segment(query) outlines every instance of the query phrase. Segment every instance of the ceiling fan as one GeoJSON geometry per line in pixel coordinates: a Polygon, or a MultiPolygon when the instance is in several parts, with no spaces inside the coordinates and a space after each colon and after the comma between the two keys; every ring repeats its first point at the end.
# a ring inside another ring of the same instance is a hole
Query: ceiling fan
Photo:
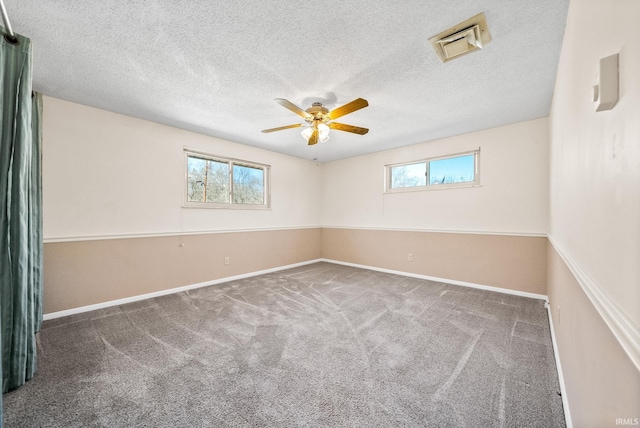
{"type": "Polygon", "coordinates": [[[319,102],[314,102],[310,108],[304,110],[287,100],[279,97],[274,100],[279,104],[304,118],[308,125],[301,123],[263,130],[263,134],[292,128],[305,127],[302,133],[303,137],[307,140],[309,145],[311,145],[328,140],[329,129],[333,129],[362,135],[366,134],[369,130],[365,128],[335,122],[333,120],[368,106],[368,102],[365,99],[359,98],[344,105],[330,111],[319,102]]]}

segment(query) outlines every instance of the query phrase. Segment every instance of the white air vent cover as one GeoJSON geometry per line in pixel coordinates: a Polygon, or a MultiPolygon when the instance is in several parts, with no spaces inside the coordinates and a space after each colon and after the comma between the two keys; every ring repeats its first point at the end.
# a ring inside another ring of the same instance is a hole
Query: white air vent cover
{"type": "Polygon", "coordinates": [[[488,30],[484,13],[481,13],[429,39],[441,62],[445,62],[463,55],[483,48],[484,45],[491,41],[491,37],[488,30]]]}

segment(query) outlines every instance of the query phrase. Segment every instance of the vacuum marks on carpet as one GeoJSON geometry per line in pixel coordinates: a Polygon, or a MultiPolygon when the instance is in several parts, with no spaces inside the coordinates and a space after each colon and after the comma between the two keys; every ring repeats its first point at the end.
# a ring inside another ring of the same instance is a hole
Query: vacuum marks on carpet
{"type": "Polygon", "coordinates": [[[545,303],[538,300],[325,263],[320,263],[45,322],[38,339],[39,370],[32,382],[4,396],[6,426],[127,426],[213,426],[413,426],[460,427],[565,426],[545,303]]]}

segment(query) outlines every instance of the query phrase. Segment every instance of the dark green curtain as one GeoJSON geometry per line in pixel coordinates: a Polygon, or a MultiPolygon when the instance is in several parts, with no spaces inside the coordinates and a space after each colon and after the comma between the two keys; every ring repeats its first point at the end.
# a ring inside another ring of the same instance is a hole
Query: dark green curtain
{"type": "MultiPolygon", "coordinates": [[[[0,245],[0,343],[2,358],[1,370],[3,393],[22,385],[34,375],[36,367],[36,334],[42,323],[42,200],[41,189],[41,128],[42,98],[40,94],[32,94],[32,77],[31,44],[28,38],[17,35],[17,43],[12,43],[0,35],[0,245]]],[[[0,411],[0,427],[2,422],[0,411]]]]}

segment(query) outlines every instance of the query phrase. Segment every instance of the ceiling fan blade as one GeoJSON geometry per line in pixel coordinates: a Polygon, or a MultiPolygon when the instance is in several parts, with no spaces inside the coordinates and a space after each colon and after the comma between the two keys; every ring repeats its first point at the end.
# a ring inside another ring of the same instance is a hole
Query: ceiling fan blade
{"type": "Polygon", "coordinates": [[[276,98],[275,101],[279,104],[306,119],[309,119],[313,117],[313,116],[297,106],[286,99],[276,98]]]}
{"type": "Polygon", "coordinates": [[[327,115],[327,117],[332,120],[336,119],[340,117],[358,110],[368,106],[368,102],[365,99],[359,98],[346,104],[331,111],[327,115]]]}
{"type": "Polygon", "coordinates": [[[366,134],[369,130],[369,129],[340,123],[332,122],[328,124],[329,128],[347,132],[355,133],[361,135],[362,135],[366,134]]]}
{"type": "Polygon", "coordinates": [[[292,124],[294,125],[289,125],[280,127],[263,130],[260,132],[267,133],[283,130],[287,129],[296,128],[304,126],[304,124],[292,124]]]}
{"type": "Polygon", "coordinates": [[[318,143],[319,131],[316,129],[314,129],[308,141],[308,145],[314,145],[318,143]]]}

